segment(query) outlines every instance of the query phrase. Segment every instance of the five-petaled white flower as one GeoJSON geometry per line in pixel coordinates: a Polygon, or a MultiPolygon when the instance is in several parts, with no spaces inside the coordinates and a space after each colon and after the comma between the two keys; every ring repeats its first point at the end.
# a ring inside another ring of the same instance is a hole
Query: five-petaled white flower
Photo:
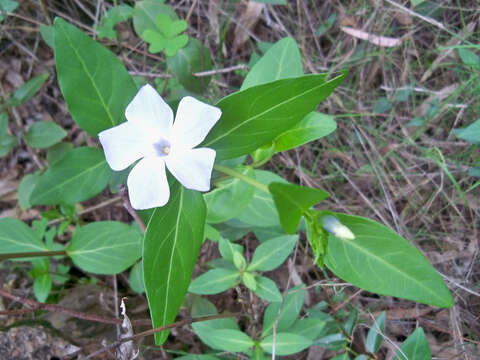
{"type": "Polygon", "coordinates": [[[165,165],[177,180],[186,188],[201,191],[208,191],[210,187],[210,179],[216,153],[212,148],[193,148],[202,142],[210,130],[221,117],[221,109],[200,102],[192,97],[185,97],[180,101],[174,123],[172,110],[164,101],[154,88],[149,85],[144,85],[127,107],[125,113],[127,121],[119,125],[99,133],[100,141],[103,147],[108,164],[115,171],[123,170],[136,161],[141,159],[133,168],[128,177],[127,184],[129,192],[130,201],[134,209],[146,209],[165,205],[168,201],[170,193],[166,175],[165,165]]]}

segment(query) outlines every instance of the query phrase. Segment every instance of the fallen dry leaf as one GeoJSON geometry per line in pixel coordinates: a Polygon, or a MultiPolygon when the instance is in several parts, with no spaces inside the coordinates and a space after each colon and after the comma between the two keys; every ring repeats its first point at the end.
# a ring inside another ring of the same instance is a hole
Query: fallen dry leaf
{"type": "Polygon", "coordinates": [[[383,47],[393,47],[397,46],[401,44],[401,39],[395,38],[380,36],[368,33],[361,30],[356,29],[349,27],[341,27],[342,31],[356,38],[369,41],[371,43],[383,47]]]}

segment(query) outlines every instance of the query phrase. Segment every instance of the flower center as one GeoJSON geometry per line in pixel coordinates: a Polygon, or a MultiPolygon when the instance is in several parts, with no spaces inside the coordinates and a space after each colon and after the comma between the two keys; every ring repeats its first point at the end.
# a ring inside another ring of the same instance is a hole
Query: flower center
{"type": "Polygon", "coordinates": [[[163,157],[169,155],[171,151],[171,145],[169,141],[164,139],[161,139],[153,144],[153,147],[155,152],[158,156],[163,157]]]}

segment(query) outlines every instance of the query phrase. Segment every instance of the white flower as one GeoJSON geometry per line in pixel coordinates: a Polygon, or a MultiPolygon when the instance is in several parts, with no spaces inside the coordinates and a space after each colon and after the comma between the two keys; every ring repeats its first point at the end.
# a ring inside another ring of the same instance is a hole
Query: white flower
{"type": "Polygon", "coordinates": [[[186,188],[201,191],[208,191],[210,187],[210,179],[216,153],[212,148],[193,148],[202,142],[210,130],[221,116],[221,110],[201,102],[191,97],[185,97],[180,101],[174,123],[172,109],[167,105],[154,88],[149,85],[144,85],[126,108],[125,115],[128,121],[99,133],[100,141],[103,147],[108,164],[115,171],[123,170],[136,161],[141,159],[130,172],[127,183],[131,205],[136,209],[146,209],[165,205],[168,201],[170,193],[166,175],[165,165],[177,180],[186,188]]]}
{"type": "Polygon", "coordinates": [[[329,232],[333,235],[337,237],[342,238],[349,240],[351,240],[355,239],[355,236],[349,228],[341,223],[336,217],[328,215],[322,218],[324,231],[325,230],[329,232]]]}

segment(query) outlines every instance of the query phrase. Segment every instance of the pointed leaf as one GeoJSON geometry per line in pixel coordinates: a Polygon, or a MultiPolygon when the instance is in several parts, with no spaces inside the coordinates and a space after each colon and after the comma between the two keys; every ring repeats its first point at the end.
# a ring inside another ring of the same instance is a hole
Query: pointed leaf
{"type": "Polygon", "coordinates": [[[8,105],[10,107],[17,106],[23,103],[33,97],[37,93],[48,78],[50,73],[43,73],[31,79],[19,87],[14,93],[11,99],[9,100],[8,105]]]}
{"type": "Polygon", "coordinates": [[[256,248],[251,261],[248,267],[248,271],[270,271],[280,266],[291,253],[296,245],[298,239],[298,235],[285,235],[264,242],[256,248]]]}
{"type": "Polygon", "coordinates": [[[29,128],[25,135],[25,139],[30,146],[34,148],[46,148],[51,146],[57,143],[64,138],[68,134],[65,130],[55,123],[50,121],[40,121],[38,122],[34,122],[29,128]]]}
{"type": "Polygon", "coordinates": [[[312,112],[307,115],[298,123],[293,127],[279,135],[274,141],[274,147],[276,152],[284,151],[295,148],[328,135],[336,130],[337,125],[334,119],[330,116],[317,112],[312,112]]]}
{"type": "MultiPolygon", "coordinates": [[[[205,204],[202,196],[199,192],[183,188],[176,180],[171,187],[171,193],[169,201],[165,207],[156,208],[151,218],[146,231],[143,250],[143,266],[145,286],[152,319],[153,327],[159,327],[173,322],[182,303],[190,283],[194,267],[197,260],[199,249],[203,241],[206,210],[205,204]]],[[[168,331],[155,334],[155,340],[158,345],[162,344],[168,336],[168,331]]]]}
{"type": "MultiPolygon", "coordinates": [[[[329,212],[328,215],[333,215],[352,231],[355,236],[354,241],[329,235],[327,266],[339,277],[363,289],[383,295],[394,296],[441,307],[449,307],[453,305],[453,299],[448,289],[440,276],[424,256],[412,245],[402,237],[383,225],[369,219],[361,217],[329,212]]],[[[326,212],[319,212],[320,216],[324,216],[326,212]]]]}
{"type": "Polygon", "coordinates": [[[253,340],[247,335],[243,332],[238,330],[232,329],[221,329],[217,330],[213,330],[211,335],[211,339],[213,339],[212,347],[216,349],[232,352],[245,352],[250,348],[254,346],[253,340]]]}
{"type": "Polygon", "coordinates": [[[85,271],[97,274],[116,274],[122,272],[136,262],[141,256],[141,236],[138,230],[126,224],[112,221],[98,221],[78,228],[73,236],[69,245],[66,249],[67,253],[71,258],[74,264],[85,271]]]}
{"type": "Polygon", "coordinates": [[[102,150],[85,147],[81,147],[70,151],[59,161],[54,164],[41,176],[30,197],[30,204],[35,205],[50,205],[63,203],[72,204],[86,200],[96,195],[103,190],[107,186],[111,172],[105,160],[102,150]]]}
{"type": "Polygon", "coordinates": [[[0,253],[5,254],[11,253],[49,251],[49,250],[38,235],[29,227],[23,222],[17,219],[11,218],[2,218],[0,221],[0,253]]]}
{"type": "Polygon", "coordinates": [[[309,338],[299,335],[292,333],[280,332],[276,334],[274,345],[274,338],[273,334],[268,336],[262,340],[260,344],[263,350],[271,355],[274,347],[276,355],[284,356],[294,354],[299,352],[305,349],[310,346],[312,342],[309,338]]]}
{"type": "Polygon", "coordinates": [[[225,159],[232,158],[247,154],[272,141],[279,135],[295,125],[305,116],[316,108],[318,104],[322,101],[342,82],[346,75],[345,73],[328,81],[325,74],[305,76],[280,80],[250,88],[230,95],[219,101],[217,105],[222,111],[222,117],[209,134],[202,145],[206,147],[211,147],[217,151],[217,159],[225,159]]]}
{"type": "Polygon", "coordinates": [[[266,277],[260,276],[256,276],[256,288],[254,293],[261,298],[269,302],[282,302],[282,296],[276,285],[274,281],[266,277]]]}
{"type": "Polygon", "coordinates": [[[221,268],[210,270],[203,274],[193,280],[188,289],[189,292],[197,294],[202,294],[206,295],[211,294],[216,294],[224,291],[228,289],[238,282],[240,277],[240,274],[238,270],[233,270],[221,268]]]}
{"type": "Polygon", "coordinates": [[[394,360],[409,360],[413,359],[418,360],[431,360],[432,357],[431,352],[425,333],[421,327],[419,327],[403,342],[398,351],[394,360]]]}
{"type": "Polygon", "coordinates": [[[366,350],[371,353],[376,353],[379,349],[385,335],[385,324],[386,314],[384,310],[377,318],[374,323],[369,330],[367,335],[366,344],[366,350]]]}
{"type": "Polygon", "coordinates": [[[324,191],[317,189],[292,184],[274,183],[269,184],[269,189],[273,196],[274,201],[279,214],[281,224],[287,233],[295,233],[303,213],[319,202],[329,197],[329,194],[324,191]]]}
{"type": "Polygon", "coordinates": [[[70,112],[75,122],[92,136],[96,136],[100,131],[120,124],[123,120],[125,108],[134,96],[137,90],[132,78],[123,65],[114,54],[79,30],[62,19],[56,18],[54,23],[55,33],[54,39],[55,43],[55,59],[59,84],[70,112]]]}
{"type": "Polygon", "coordinates": [[[277,80],[286,78],[302,76],[303,74],[303,67],[300,53],[296,41],[292,38],[287,37],[280,40],[270,48],[254,66],[249,72],[241,86],[241,90],[245,90],[251,87],[277,80]]]}

